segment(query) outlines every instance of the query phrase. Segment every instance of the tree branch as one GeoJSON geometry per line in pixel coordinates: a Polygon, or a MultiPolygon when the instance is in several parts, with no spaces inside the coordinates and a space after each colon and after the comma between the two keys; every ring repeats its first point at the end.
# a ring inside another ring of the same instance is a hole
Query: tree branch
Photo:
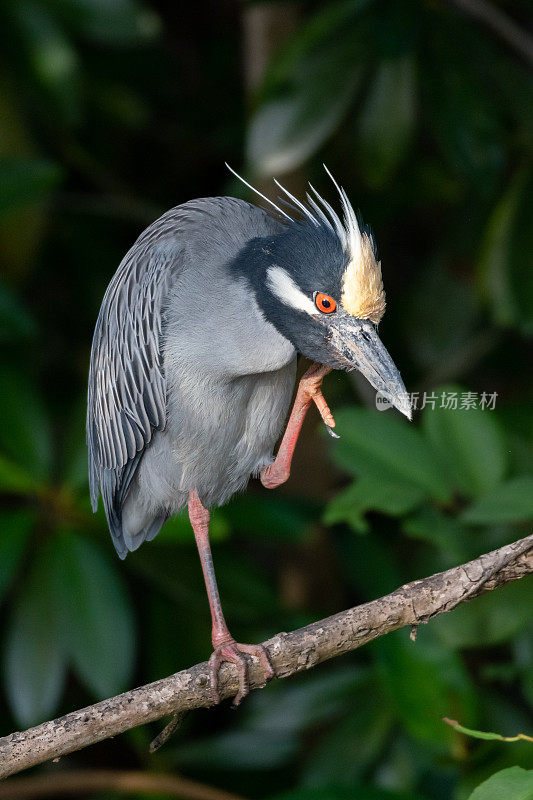
{"type": "MultiPolygon", "coordinates": [[[[268,649],[277,678],[284,678],[315,666],[323,661],[353,650],[389,632],[408,625],[415,631],[417,626],[471,598],[533,572],[533,534],[523,539],[482,556],[466,564],[406,585],[386,596],[353,608],[289,633],[281,633],[264,643],[268,649]]],[[[206,661],[174,675],[37,726],[24,732],[17,732],[0,739],[0,779],[32,766],[62,756],[140,725],[157,720],[164,716],[213,705],[206,661]]],[[[238,689],[237,674],[233,665],[224,663],[220,673],[220,697],[225,698],[235,695],[238,689]]],[[[261,688],[261,671],[254,658],[250,668],[250,688],[261,688]]]]}
{"type": "Polygon", "coordinates": [[[243,798],[227,792],[177,775],[157,774],[131,770],[109,770],[89,769],[87,770],[76,770],[54,774],[49,772],[35,777],[14,779],[0,786],[0,800],[32,800],[49,797],[56,799],[60,797],[82,794],[106,793],[111,792],[131,795],[141,793],[145,796],[165,796],[182,800],[243,800],[243,798]]]}

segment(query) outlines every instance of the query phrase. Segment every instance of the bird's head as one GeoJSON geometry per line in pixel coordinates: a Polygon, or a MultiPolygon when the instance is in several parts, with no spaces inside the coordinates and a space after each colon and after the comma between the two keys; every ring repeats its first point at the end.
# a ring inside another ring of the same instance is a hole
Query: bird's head
{"type": "Polygon", "coordinates": [[[342,221],[330,205],[311,187],[312,195],[307,193],[307,204],[302,203],[278,184],[289,200],[288,206],[299,215],[295,218],[278,206],[274,206],[282,224],[279,234],[253,239],[239,257],[242,273],[252,283],[258,304],[268,321],[305,356],[335,369],[357,370],[402,413],[411,419],[411,406],[399,372],[376,332],[385,310],[385,300],[380,263],[373,237],[369,229],[360,225],[345,192],[334,182],[340,195],[343,211],[342,221]]]}

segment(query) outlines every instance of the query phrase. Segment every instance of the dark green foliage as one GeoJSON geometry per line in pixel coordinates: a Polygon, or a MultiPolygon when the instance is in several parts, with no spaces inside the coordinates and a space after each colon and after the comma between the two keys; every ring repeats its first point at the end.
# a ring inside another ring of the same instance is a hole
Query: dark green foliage
{"type": "MultiPolygon", "coordinates": [[[[331,200],[334,195],[320,165],[324,160],[375,230],[389,304],[380,332],[420,406],[411,425],[392,411],[378,412],[357,379],[328,376],[324,390],[337,419],[338,442],[318,432],[308,420],[289,485],[271,494],[256,485],[213,514],[214,557],[228,622],[237,639],[256,641],[382,594],[530,533],[533,520],[533,423],[530,337],[533,330],[532,202],[533,84],[528,66],[512,49],[453,5],[409,0],[351,0],[298,4],[300,19],[291,35],[275,49],[256,93],[244,98],[241,76],[242,5],[80,0],[5,0],[0,9],[0,423],[0,657],[3,699],[0,736],[188,666],[209,656],[208,608],[192,534],[185,515],[169,522],[154,542],[120,562],[115,557],[102,511],[91,515],[87,490],[84,412],[89,346],[103,290],[127,247],[159,212],[195,196],[244,192],[223,169],[224,159],[239,168],[246,152],[248,173],[262,185],[275,173],[301,195],[306,178],[331,200]],[[495,408],[481,408],[481,394],[497,394],[495,408]],[[473,391],[478,408],[460,406],[473,391]]],[[[224,708],[192,715],[165,749],[150,757],[146,746],[161,726],[142,729],[77,755],[72,765],[179,772],[249,798],[287,800],[527,800],[533,797],[533,744],[471,738],[441,721],[444,715],[475,731],[533,734],[533,617],[531,578],[457,608],[419,629],[416,644],[403,629],[355,653],[253,694],[236,715],[224,708]]],[[[501,5],[525,29],[531,22],[530,4],[516,1],[501,5]]]]}
{"type": "Polygon", "coordinates": [[[0,182],[2,186],[2,193],[0,197],[0,218],[9,214],[20,207],[34,203],[47,196],[59,179],[59,171],[52,163],[36,159],[0,158],[0,182]]]}
{"type": "Polygon", "coordinates": [[[118,572],[118,565],[110,562],[90,540],[78,536],[71,529],[60,533],[55,542],[53,555],[56,566],[54,581],[59,595],[60,607],[60,629],[65,650],[81,680],[95,696],[110,696],[124,690],[131,680],[135,653],[133,616],[131,605],[118,572]]]}
{"type": "Polygon", "coordinates": [[[3,649],[5,686],[12,711],[19,723],[26,726],[34,724],[47,718],[57,707],[63,688],[66,670],[66,656],[60,623],[61,609],[56,582],[56,564],[53,544],[48,544],[38,549],[36,559],[24,577],[13,604],[3,649]]]}

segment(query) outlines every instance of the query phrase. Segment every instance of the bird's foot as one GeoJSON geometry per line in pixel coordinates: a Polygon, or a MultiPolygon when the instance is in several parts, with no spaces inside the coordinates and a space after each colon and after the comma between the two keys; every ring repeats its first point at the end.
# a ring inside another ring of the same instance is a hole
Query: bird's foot
{"type": "Polygon", "coordinates": [[[323,421],[328,428],[335,428],[335,421],[331,411],[322,393],[321,387],[324,377],[331,371],[330,367],[317,363],[313,363],[304,374],[301,380],[299,388],[305,400],[314,402],[321,416],[323,421]]]}
{"type": "Polygon", "coordinates": [[[227,662],[235,664],[239,679],[239,690],[232,703],[234,707],[238,706],[249,692],[249,671],[248,656],[255,656],[263,669],[265,678],[265,683],[274,677],[275,673],[266,648],[261,645],[250,645],[237,643],[234,639],[229,639],[216,646],[209,660],[210,682],[215,703],[221,702],[218,687],[218,675],[222,663],[227,662]]]}
{"type": "Polygon", "coordinates": [[[315,404],[330,434],[335,438],[339,438],[332,430],[335,425],[335,421],[321,390],[321,385],[325,376],[331,371],[330,367],[317,363],[312,363],[301,379],[293,407],[286,430],[274,462],[262,470],[260,474],[261,483],[268,489],[274,489],[289,479],[292,459],[296,443],[304,418],[311,404],[315,404]]]}

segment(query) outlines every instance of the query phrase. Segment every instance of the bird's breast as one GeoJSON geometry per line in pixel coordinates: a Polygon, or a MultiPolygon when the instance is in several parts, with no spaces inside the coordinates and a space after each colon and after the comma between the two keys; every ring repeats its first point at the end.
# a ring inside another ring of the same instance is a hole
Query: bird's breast
{"type": "Polygon", "coordinates": [[[173,495],[183,497],[185,493],[196,489],[206,506],[221,505],[245,486],[250,477],[271,461],[274,447],[285,421],[295,379],[296,361],[294,357],[279,370],[235,377],[229,380],[214,382],[199,374],[194,375],[185,369],[169,382],[167,425],[164,431],[157,434],[153,449],[154,459],[148,451],[144,459],[151,475],[158,473],[158,486],[164,486],[171,505],[173,495]],[[163,460],[158,454],[168,452],[172,458],[163,460]]]}

